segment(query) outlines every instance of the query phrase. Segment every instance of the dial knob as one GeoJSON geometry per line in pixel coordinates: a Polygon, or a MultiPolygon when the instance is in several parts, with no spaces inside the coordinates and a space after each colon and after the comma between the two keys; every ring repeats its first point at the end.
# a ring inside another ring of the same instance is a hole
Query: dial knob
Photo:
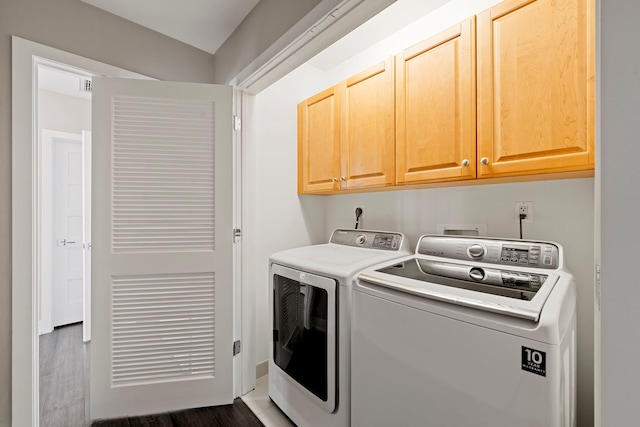
{"type": "Polygon", "coordinates": [[[485,274],[483,269],[479,268],[472,268],[469,273],[470,278],[477,281],[481,281],[485,278],[485,274]]]}
{"type": "Polygon", "coordinates": [[[362,245],[367,242],[367,238],[366,236],[361,234],[362,235],[358,235],[356,239],[357,244],[362,245]]]}
{"type": "Polygon", "coordinates": [[[481,244],[477,243],[473,243],[467,247],[467,253],[470,257],[475,258],[480,258],[485,255],[486,251],[486,248],[481,244]]]}

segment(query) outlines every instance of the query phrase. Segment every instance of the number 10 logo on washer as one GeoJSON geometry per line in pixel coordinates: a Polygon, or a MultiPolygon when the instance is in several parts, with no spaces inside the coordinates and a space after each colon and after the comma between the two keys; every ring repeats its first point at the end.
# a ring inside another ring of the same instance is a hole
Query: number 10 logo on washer
{"type": "Polygon", "coordinates": [[[541,351],[526,347],[522,346],[522,362],[521,366],[523,370],[537,374],[546,377],[546,352],[541,351]]]}

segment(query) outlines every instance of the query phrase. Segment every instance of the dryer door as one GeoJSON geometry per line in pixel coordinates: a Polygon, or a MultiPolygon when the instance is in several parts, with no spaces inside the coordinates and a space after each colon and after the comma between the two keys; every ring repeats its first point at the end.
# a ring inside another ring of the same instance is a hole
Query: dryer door
{"type": "Polygon", "coordinates": [[[274,295],[273,304],[273,362],[297,385],[315,401],[331,413],[336,407],[336,309],[336,296],[337,282],[333,279],[273,264],[271,278],[274,295]]]}

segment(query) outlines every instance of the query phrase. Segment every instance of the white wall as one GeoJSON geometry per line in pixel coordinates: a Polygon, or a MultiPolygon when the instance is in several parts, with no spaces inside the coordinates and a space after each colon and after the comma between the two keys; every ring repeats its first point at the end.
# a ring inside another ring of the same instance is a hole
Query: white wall
{"type": "Polygon", "coordinates": [[[80,134],[84,130],[90,130],[91,126],[91,100],[62,94],[55,92],[42,89],[38,91],[38,122],[39,136],[41,136],[41,130],[45,129],[61,131],[80,134]]]}
{"type": "Polygon", "coordinates": [[[268,340],[272,335],[268,328],[268,258],[274,252],[299,246],[321,243],[325,240],[324,225],[324,199],[311,196],[297,197],[297,129],[295,124],[296,116],[297,95],[304,87],[304,82],[299,80],[290,84],[276,84],[264,91],[255,98],[254,115],[252,146],[245,146],[245,191],[252,204],[245,207],[245,244],[250,263],[249,268],[245,269],[245,279],[256,287],[256,352],[255,359],[258,364],[268,360],[268,340]]]}
{"type": "MultiPolygon", "coordinates": [[[[268,290],[267,261],[271,252],[312,242],[326,241],[332,229],[338,227],[354,227],[354,204],[364,204],[366,208],[364,224],[366,228],[404,231],[414,246],[420,234],[436,232],[437,223],[486,223],[489,236],[518,237],[518,226],[514,217],[515,201],[533,201],[533,223],[524,225],[524,238],[555,241],[564,245],[568,268],[575,274],[578,286],[578,424],[582,427],[593,426],[593,396],[594,180],[585,179],[487,185],[421,190],[411,190],[331,196],[300,196],[296,195],[297,173],[297,139],[296,104],[308,97],[498,2],[494,0],[455,0],[369,48],[353,48],[349,40],[340,41],[258,95],[255,103],[256,131],[253,152],[255,164],[256,205],[251,207],[257,215],[255,240],[256,284],[257,362],[267,358],[268,290]]],[[[400,0],[389,8],[399,7],[409,16],[413,7],[418,10],[421,2],[416,0],[400,0]]],[[[384,16],[378,16],[365,25],[374,30],[387,22],[384,16]]],[[[353,31],[349,37],[364,38],[365,29],[353,31]]]]}

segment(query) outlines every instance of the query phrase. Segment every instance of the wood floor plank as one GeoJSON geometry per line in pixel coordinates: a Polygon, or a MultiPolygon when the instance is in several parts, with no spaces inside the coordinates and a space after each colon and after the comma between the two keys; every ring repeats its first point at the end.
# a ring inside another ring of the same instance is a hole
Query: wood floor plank
{"type": "Polygon", "coordinates": [[[85,406],[85,384],[86,358],[84,346],[82,339],[82,324],[76,324],[54,329],[52,333],[40,336],[40,350],[39,354],[40,362],[40,418],[42,427],[83,427],[87,425],[85,406]]]}
{"type": "Polygon", "coordinates": [[[192,409],[181,411],[172,412],[171,417],[176,427],[206,426],[221,427],[231,426],[256,427],[264,427],[260,421],[246,405],[241,399],[237,398],[232,405],[225,405],[221,406],[192,409]]]}
{"type": "Polygon", "coordinates": [[[173,427],[174,424],[170,415],[168,414],[158,414],[160,415],[155,415],[135,417],[129,417],[129,427],[173,427]]]}

